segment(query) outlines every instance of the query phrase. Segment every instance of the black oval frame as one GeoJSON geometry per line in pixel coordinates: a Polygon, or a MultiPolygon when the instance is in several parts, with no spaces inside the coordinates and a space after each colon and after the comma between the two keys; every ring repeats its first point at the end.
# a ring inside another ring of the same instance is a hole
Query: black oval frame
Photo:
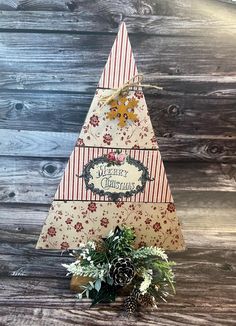
{"type": "Polygon", "coordinates": [[[95,187],[93,183],[89,183],[92,177],[93,178],[90,172],[90,170],[95,167],[94,166],[99,164],[102,163],[109,163],[109,162],[106,156],[102,156],[94,159],[90,161],[84,166],[83,173],[80,177],[83,177],[85,181],[86,188],[87,190],[91,190],[92,192],[101,196],[108,196],[113,201],[118,201],[120,198],[125,197],[127,198],[137,194],[144,191],[145,186],[147,181],[151,181],[155,180],[149,177],[149,173],[147,167],[144,166],[143,163],[129,156],[126,157],[126,162],[138,168],[139,171],[142,171],[142,174],[139,180],[141,179],[141,186],[137,186],[135,190],[127,191],[125,192],[113,193],[109,191],[105,191],[95,187]]]}

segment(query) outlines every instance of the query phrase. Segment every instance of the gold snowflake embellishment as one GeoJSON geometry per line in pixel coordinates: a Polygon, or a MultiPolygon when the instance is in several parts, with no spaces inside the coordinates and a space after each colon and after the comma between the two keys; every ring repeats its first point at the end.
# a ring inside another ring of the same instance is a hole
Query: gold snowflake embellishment
{"type": "Polygon", "coordinates": [[[110,120],[118,119],[119,121],[118,126],[122,128],[127,125],[127,120],[132,120],[130,121],[137,122],[138,120],[138,115],[134,113],[134,109],[138,106],[138,100],[133,97],[134,98],[128,98],[124,96],[122,96],[115,100],[112,100],[109,104],[110,108],[110,112],[107,113],[107,118],[110,120]]]}

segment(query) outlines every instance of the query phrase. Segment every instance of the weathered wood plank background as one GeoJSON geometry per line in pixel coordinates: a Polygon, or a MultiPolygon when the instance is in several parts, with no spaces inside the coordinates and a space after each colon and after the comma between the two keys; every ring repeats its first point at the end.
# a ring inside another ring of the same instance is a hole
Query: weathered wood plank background
{"type": "Polygon", "coordinates": [[[236,315],[235,267],[236,229],[236,74],[236,1],[198,0],[106,0],[0,0],[0,218],[0,325],[36,325],[160,325],[235,325],[236,315]],[[84,119],[119,25],[122,20],[126,22],[139,70],[145,75],[146,81],[164,86],[164,92],[146,91],[146,98],[181,220],[188,250],[184,253],[170,254],[176,261],[177,295],[166,304],[161,304],[157,311],[142,312],[128,321],[119,307],[121,299],[115,304],[89,310],[89,302],[77,303],[69,289],[69,280],[60,264],[71,259],[56,252],[38,251],[34,249],[43,222],[66,163],[84,119]]]}

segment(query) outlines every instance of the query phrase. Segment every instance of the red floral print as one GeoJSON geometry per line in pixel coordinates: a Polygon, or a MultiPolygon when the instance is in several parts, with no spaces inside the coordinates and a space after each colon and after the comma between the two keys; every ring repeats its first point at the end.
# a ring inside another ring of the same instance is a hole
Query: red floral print
{"type": "Polygon", "coordinates": [[[94,115],[90,117],[90,124],[94,127],[98,126],[99,125],[99,121],[98,116],[94,115]]]}
{"type": "Polygon", "coordinates": [[[123,164],[125,162],[126,156],[124,153],[121,153],[117,155],[116,160],[118,164],[123,164]]]}
{"type": "Polygon", "coordinates": [[[145,221],[146,224],[150,224],[152,220],[149,218],[148,217],[145,221]]]}
{"type": "Polygon", "coordinates": [[[135,215],[134,217],[133,217],[135,221],[137,221],[141,219],[143,217],[135,215]]]}
{"type": "Polygon", "coordinates": [[[150,141],[155,143],[157,140],[155,136],[154,136],[150,139],[152,140],[150,141]]]}
{"type": "Polygon", "coordinates": [[[143,205],[142,203],[127,202],[120,198],[116,201],[104,203],[93,200],[78,203],[67,201],[64,205],[64,201],[54,205],[54,210],[50,211],[51,216],[45,227],[45,231],[41,235],[40,242],[38,247],[43,248],[57,248],[60,250],[69,250],[76,247],[79,241],[84,242],[88,236],[89,240],[101,236],[104,230],[108,230],[115,225],[134,225],[138,235],[138,239],[136,240],[135,244],[140,247],[147,245],[154,245],[161,246],[165,249],[177,249],[182,247],[183,241],[178,221],[173,215],[176,213],[171,213],[166,209],[173,210],[174,207],[173,202],[162,203],[158,204],[152,203],[143,205]],[[55,223],[54,216],[62,216],[62,219],[55,223]],[[76,219],[77,211],[80,213],[80,219],[76,219]]]}
{"type": "Polygon", "coordinates": [[[135,210],[135,208],[134,204],[130,204],[132,205],[129,205],[129,207],[131,210],[135,210]]]}
{"type": "Polygon", "coordinates": [[[83,228],[84,230],[84,228],[81,222],[77,222],[74,227],[77,233],[78,232],[80,232],[83,228]]]}
{"type": "Polygon", "coordinates": [[[115,161],[116,159],[116,153],[114,152],[109,152],[107,155],[107,159],[110,161],[115,161]]]}
{"type": "Polygon", "coordinates": [[[139,99],[143,98],[143,92],[141,91],[135,91],[134,96],[138,98],[139,99]]]}
{"type": "Polygon", "coordinates": [[[145,247],[146,246],[146,242],[142,241],[138,243],[138,248],[145,247]]]}
{"type": "Polygon", "coordinates": [[[78,138],[77,142],[77,146],[85,146],[84,142],[82,138],[78,138]]]}
{"type": "Polygon", "coordinates": [[[103,142],[109,145],[110,145],[112,140],[112,136],[109,134],[105,134],[103,137],[103,142]]]}
{"type": "Polygon", "coordinates": [[[161,228],[161,227],[160,223],[156,222],[153,226],[154,231],[156,232],[160,230],[161,228]]]}
{"type": "Polygon", "coordinates": [[[173,203],[169,203],[167,207],[167,210],[170,212],[175,212],[175,205],[173,203]]]}
{"type": "Polygon", "coordinates": [[[56,231],[55,227],[49,227],[47,233],[48,235],[52,237],[55,236],[56,236],[56,231]]]}
{"type": "Polygon", "coordinates": [[[88,204],[88,210],[92,212],[95,212],[97,208],[97,207],[96,203],[92,202],[88,204]]]}
{"type": "Polygon", "coordinates": [[[67,224],[71,224],[73,220],[72,219],[68,217],[66,221],[64,222],[67,224]]]}
{"type": "Polygon", "coordinates": [[[107,227],[109,223],[109,220],[105,217],[104,216],[101,220],[101,224],[100,222],[101,226],[107,227]]]}
{"type": "Polygon", "coordinates": [[[136,149],[140,149],[140,146],[136,145],[135,145],[131,148],[136,149]]]}
{"type": "Polygon", "coordinates": [[[122,201],[119,201],[115,202],[115,203],[117,207],[118,208],[122,207],[123,204],[124,206],[124,202],[122,201]]]}
{"type": "Polygon", "coordinates": [[[66,250],[70,247],[69,246],[68,242],[62,242],[61,245],[60,245],[62,250],[66,250]]]}

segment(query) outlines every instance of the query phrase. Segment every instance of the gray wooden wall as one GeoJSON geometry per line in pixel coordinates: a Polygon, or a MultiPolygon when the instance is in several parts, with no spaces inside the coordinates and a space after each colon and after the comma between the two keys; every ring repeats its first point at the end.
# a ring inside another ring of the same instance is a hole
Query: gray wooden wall
{"type": "MultiPolygon", "coordinates": [[[[109,325],[106,315],[116,320],[117,311],[101,312],[99,316],[87,310],[74,315],[68,312],[69,307],[78,307],[69,291],[65,273],[60,263],[68,260],[57,253],[34,250],[39,233],[68,158],[84,120],[101,73],[121,21],[126,22],[138,68],[144,74],[146,82],[164,86],[164,92],[144,91],[154,128],[156,133],[180,218],[182,222],[188,251],[176,257],[178,264],[179,297],[159,313],[160,325],[208,325],[233,325],[233,290],[232,265],[235,246],[236,218],[235,182],[236,175],[236,6],[233,1],[199,0],[70,0],[0,0],[0,234],[0,275],[3,292],[1,299],[3,325],[68,325],[75,320],[92,326],[96,316],[98,325],[109,325]],[[61,315],[56,315],[57,309],[61,309],[61,315]],[[191,289],[191,296],[186,289],[191,289]]],[[[143,316],[135,325],[157,325],[155,313],[143,316]]]]}

